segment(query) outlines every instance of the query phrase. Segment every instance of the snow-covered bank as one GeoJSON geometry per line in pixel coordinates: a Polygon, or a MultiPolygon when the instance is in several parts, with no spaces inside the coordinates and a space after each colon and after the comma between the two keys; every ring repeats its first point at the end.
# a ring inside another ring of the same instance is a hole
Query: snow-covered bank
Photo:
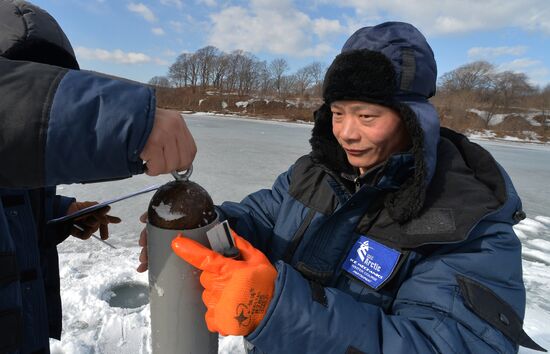
{"type": "Polygon", "coordinates": [[[502,142],[510,144],[528,144],[546,146],[547,148],[550,147],[550,142],[544,142],[539,139],[534,135],[528,132],[524,132],[527,138],[520,138],[513,136],[505,136],[499,137],[494,131],[490,130],[484,130],[480,131],[469,131],[464,134],[472,140],[478,140],[496,142],[502,142]]]}

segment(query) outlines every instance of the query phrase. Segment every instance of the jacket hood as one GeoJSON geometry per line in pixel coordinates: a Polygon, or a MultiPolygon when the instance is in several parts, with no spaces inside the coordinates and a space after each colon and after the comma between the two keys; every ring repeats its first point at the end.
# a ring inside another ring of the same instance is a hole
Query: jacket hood
{"type": "Polygon", "coordinates": [[[22,0],[0,0],[0,56],[10,59],[30,61],[59,66],[72,69],[79,69],[73,49],[68,39],[55,19],[39,7],[22,0]]]}
{"type": "Polygon", "coordinates": [[[315,123],[310,142],[312,146],[312,159],[338,172],[348,172],[354,169],[349,164],[345,153],[332,134],[332,117],[329,104],[337,99],[358,100],[385,105],[395,110],[403,120],[411,137],[413,154],[415,159],[415,172],[402,186],[399,190],[387,196],[385,204],[392,218],[401,223],[408,221],[419,212],[424,202],[426,190],[433,176],[435,169],[440,125],[436,110],[428,99],[435,94],[437,74],[436,64],[432,50],[423,35],[412,25],[400,22],[387,22],[376,26],[361,28],[348,39],[326,73],[323,89],[324,104],[315,113],[315,123]]]}

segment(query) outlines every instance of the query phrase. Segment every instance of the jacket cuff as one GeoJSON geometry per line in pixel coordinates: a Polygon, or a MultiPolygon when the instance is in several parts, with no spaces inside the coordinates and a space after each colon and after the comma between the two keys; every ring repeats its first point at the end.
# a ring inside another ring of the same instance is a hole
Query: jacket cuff
{"type": "Polygon", "coordinates": [[[77,200],[75,199],[77,198],[56,195],[54,198],[53,219],[62,217],[66,215],[70,205],[77,200]]]}
{"type": "Polygon", "coordinates": [[[287,271],[288,265],[281,261],[278,261],[275,265],[278,274],[276,279],[274,293],[268,308],[264,317],[256,329],[244,338],[249,342],[255,346],[255,340],[261,339],[262,336],[269,336],[269,333],[263,334],[265,328],[268,326],[269,320],[275,310],[285,288],[285,284],[287,277],[287,271]]]}
{"type": "MultiPolygon", "coordinates": [[[[53,219],[61,217],[66,216],[69,206],[77,200],[75,198],[56,195],[54,198],[53,207],[53,219]]],[[[59,244],[69,237],[72,223],[68,222],[63,222],[53,226],[53,234],[50,234],[50,240],[55,240],[55,245],[59,244]]]]}
{"type": "Polygon", "coordinates": [[[145,172],[145,166],[143,162],[139,156],[143,150],[147,141],[152,130],[156,113],[156,97],[154,89],[148,88],[150,96],[149,104],[147,108],[146,121],[145,119],[143,134],[136,147],[133,152],[133,155],[130,159],[130,170],[133,175],[140,174],[145,172]]]}

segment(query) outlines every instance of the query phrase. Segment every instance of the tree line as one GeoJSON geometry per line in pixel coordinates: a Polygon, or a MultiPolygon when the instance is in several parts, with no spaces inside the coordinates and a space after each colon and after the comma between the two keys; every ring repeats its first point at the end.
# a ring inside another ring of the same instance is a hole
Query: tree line
{"type": "Polygon", "coordinates": [[[181,53],[170,67],[166,76],[155,76],[148,83],[152,85],[162,87],[172,87],[176,88],[189,87],[195,92],[199,91],[213,90],[222,95],[228,93],[235,93],[240,96],[248,95],[267,96],[275,96],[283,98],[296,97],[320,96],[322,82],[326,68],[321,62],[314,62],[299,69],[294,73],[289,72],[290,68],[286,58],[276,58],[269,62],[259,59],[252,54],[241,50],[236,50],[230,53],[226,53],[213,46],[207,46],[192,53],[181,53]]]}
{"type": "Polygon", "coordinates": [[[486,61],[474,61],[444,74],[439,78],[437,100],[438,104],[450,111],[462,108],[476,108],[484,110],[486,114],[481,117],[488,127],[495,114],[501,113],[519,112],[529,110],[534,110],[545,116],[550,114],[550,83],[543,87],[538,87],[530,83],[526,74],[512,71],[499,71],[493,64],[486,61]]]}
{"type": "MultiPolygon", "coordinates": [[[[299,69],[295,73],[290,73],[290,66],[285,58],[277,58],[270,61],[261,60],[252,54],[241,50],[226,53],[213,46],[207,46],[192,53],[181,53],[169,68],[167,76],[155,76],[148,83],[157,87],[188,88],[194,93],[203,93],[208,90],[215,91],[217,95],[234,94],[241,96],[292,98],[321,97],[322,83],[327,66],[320,62],[314,62],[299,69]]],[[[544,116],[550,114],[550,83],[542,88],[532,85],[526,74],[510,71],[501,71],[494,65],[486,61],[474,61],[443,74],[438,80],[438,90],[434,102],[438,108],[448,112],[455,111],[455,116],[462,114],[468,109],[475,108],[484,110],[487,114],[483,117],[487,126],[495,114],[519,108],[538,108],[544,116]]]]}

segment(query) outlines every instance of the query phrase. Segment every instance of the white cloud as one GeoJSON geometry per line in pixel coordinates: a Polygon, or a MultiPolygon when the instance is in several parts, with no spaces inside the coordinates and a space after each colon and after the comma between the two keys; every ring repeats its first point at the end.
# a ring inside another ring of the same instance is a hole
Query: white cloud
{"type": "Polygon", "coordinates": [[[197,0],[198,5],[203,4],[209,7],[213,7],[217,5],[216,0],[197,0]]]}
{"type": "MultiPolygon", "coordinates": [[[[428,34],[442,34],[471,32],[479,30],[492,29],[513,26],[545,33],[550,36],[550,0],[487,0],[483,1],[473,0],[452,1],[448,0],[391,0],[377,1],[351,0],[339,0],[338,6],[355,9],[356,17],[362,20],[362,26],[375,24],[384,20],[396,20],[410,22],[428,34]]],[[[326,4],[337,4],[332,0],[318,0],[326,4]]]]}
{"type": "Polygon", "coordinates": [[[152,10],[142,3],[129,3],[127,6],[128,10],[129,10],[138,14],[143,17],[143,18],[149,22],[156,22],[157,20],[156,16],[155,15],[152,11],[152,10]]]}
{"type": "Polygon", "coordinates": [[[291,0],[281,0],[277,1],[265,0],[251,0],[248,8],[234,6],[225,8],[219,12],[211,14],[212,26],[209,34],[208,43],[221,49],[229,51],[237,49],[253,52],[266,51],[276,55],[303,56],[326,54],[332,50],[328,45],[322,42],[322,37],[328,34],[345,31],[337,20],[317,19],[312,19],[306,14],[295,8],[291,0]]]}
{"type": "Polygon", "coordinates": [[[303,56],[320,57],[324,56],[330,53],[335,53],[336,51],[333,47],[328,44],[324,43],[319,43],[312,47],[308,48],[305,49],[302,53],[303,56]]]}
{"type": "Polygon", "coordinates": [[[133,52],[125,52],[119,49],[113,50],[111,51],[103,49],[97,48],[88,48],[79,46],[75,48],[76,55],[79,60],[97,60],[107,62],[122,64],[138,64],[151,62],[153,59],[149,56],[143,53],[133,52]]]}
{"type": "Polygon", "coordinates": [[[165,32],[162,28],[158,27],[154,27],[156,28],[152,28],[152,33],[156,35],[161,36],[165,34],[165,32]]]}
{"type": "Polygon", "coordinates": [[[176,56],[175,55],[178,53],[173,50],[169,49],[165,50],[162,54],[165,56],[170,57],[176,56]]]}
{"type": "Polygon", "coordinates": [[[174,6],[180,9],[183,7],[183,1],[181,0],[160,0],[160,3],[164,5],[170,6],[174,6]]]}
{"type": "Polygon", "coordinates": [[[442,15],[437,17],[434,21],[435,25],[433,30],[443,33],[453,33],[462,32],[469,28],[477,28],[479,24],[473,19],[462,19],[451,16],[442,15]]]}
{"type": "Polygon", "coordinates": [[[531,68],[543,64],[541,61],[528,58],[521,58],[505,63],[499,65],[497,69],[500,71],[508,70],[513,71],[519,71],[524,70],[527,68],[531,68]]]}
{"type": "Polygon", "coordinates": [[[345,32],[346,30],[340,23],[338,20],[331,20],[323,18],[313,20],[313,30],[316,35],[322,38],[328,35],[335,34],[339,34],[345,32]]]}
{"type": "Polygon", "coordinates": [[[183,24],[181,22],[177,21],[169,21],[169,24],[172,29],[177,32],[180,33],[183,31],[183,24]]]}
{"type": "Polygon", "coordinates": [[[468,57],[471,58],[488,58],[486,59],[495,58],[501,56],[518,56],[522,55],[526,52],[527,48],[526,46],[502,46],[498,47],[473,47],[468,50],[468,57]]]}
{"type": "Polygon", "coordinates": [[[164,59],[158,58],[153,58],[153,62],[158,65],[163,66],[169,66],[171,63],[168,61],[164,59]]]}

